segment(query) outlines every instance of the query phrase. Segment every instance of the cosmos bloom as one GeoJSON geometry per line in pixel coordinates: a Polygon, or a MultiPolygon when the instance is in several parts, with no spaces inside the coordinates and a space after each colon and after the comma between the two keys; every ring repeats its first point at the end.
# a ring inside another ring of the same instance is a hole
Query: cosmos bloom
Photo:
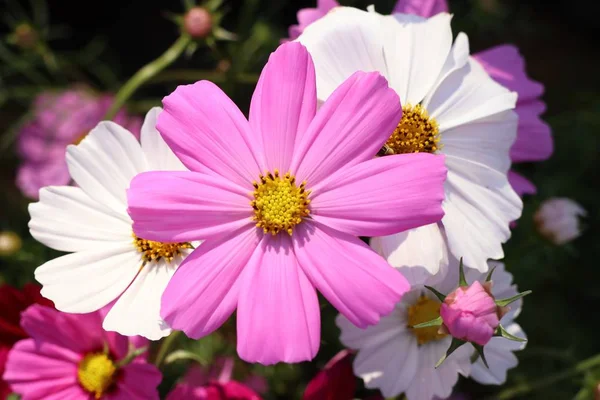
{"type": "Polygon", "coordinates": [[[1,378],[3,373],[8,353],[14,344],[18,341],[29,337],[27,333],[20,325],[20,320],[21,312],[28,308],[31,304],[41,304],[49,307],[53,307],[52,302],[40,295],[40,286],[33,284],[27,284],[20,290],[5,284],[0,287],[0,399],[3,400],[12,392],[8,383],[1,378]]]}
{"type": "Polygon", "coordinates": [[[342,350],[331,359],[325,366],[308,384],[303,395],[302,400],[351,400],[355,398],[356,382],[352,369],[352,353],[348,350],[342,350]]]}
{"type": "Polygon", "coordinates": [[[388,139],[379,154],[394,158],[396,154],[425,153],[445,156],[448,178],[445,184],[444,218],[438,223],[395,235],[373,238],[370,244],[394,266],[424,266],[433,274],[448,263],[448,252],[464,259],[465,266],[486,271],[488,258],[503,258],[502,244],[510,237],[509,223],[520,216],[523,204],[508,182],[507,173],[511,164],[509,152],[516,135],[517,117],[514,111],[517,96],[491,79],[479,64],[470,58],[468,38],[461,32],[452,45],[451,16],[445,12],[426,19],[414,15],[398,14],[387,16],[341,6],[307,28],[298,40],[306,45],[315,62],[319,100],[327,99],[337,85],[357,70],[382,72],[403,102],[403,117],[397,127],[388,131],[388,139]]]}
{"type": "Polygon", "coordinates": [[[562,245],[575,239],[581,235],[581,227],[580,218],[587,215],[586,211],[579,203],[567,198],[552,198],[543,202],[539,209],[535,212],[534,221],[540,234],[552,242],[557,245],[562,245]]]}
{"type": "Polygon", "coordinates": [[[196,339],[216,330],[237,308],[238,354],[247,361],[266,364],[312,360],[320,343],[320,312],[315,288],[319,290],[336,308],[361,328],[375,323],[391,310],[409,286],[405,279],[357,237],[396,232],[440,220],[445,172],[443,157],[415,154],[404,157],[373,158],[402,116],[399,98],[378,73],[356,72],[340,85],[317,113],[315,72],[311,57],[300,43],[286,43],[273,53],[263,71],[253,95],[248,122],[234,103],[214,84],[204,81],[178,88],[163,100],[165,109],[159,118],[158,129],[176,155],[192,172],[151,172],[135,177],[127,194],[136,235],[159,241],[207,240],[185,260],[162,296],[161,316],[174,328],[196,339]]]}
{"type": "Polygon", "coordinates": [[[101,329],[105,310],[87,314],[66,314],[45,306],[33,305],[22,314],[21,324],[23,328],[32,338],[18,341],[8,355],[4,378],[24,400],[57,400],[61,399],[80,400],[102,399],[111,400],[138,400],[159,399],[157,387],[162,378],[161,373],[153,365],[146,363],[143,347],[149,345],[147,341],[137,337],[129,338],[101,329]]]}
{"type": "Polygon", "coordinates": [[[30,205],[30,232],[37,240],[54,249],[71,253],[47,262],[35,270],[35,278],[43,285],[42,294],[53,301],[58,309],[65,312],[85,313],[97,310],[118,298],[104,321],[104,328],[126,335],[141,335],[154,340],[169,334],[170,328],[159,318],[160,296],[180,262],[194,245],[189,243],[163,243],[150,241],[133,234],[132,223],[126,211],[126,191],[132,178],[141,172],[152,170],[181,170],[185,169],[163,141],[155,127],[160,108],[153,108],[147,115],[143,125],[140,144],[132,133],[113,122],[102,122],[78,145],[67,148],[67,162],[71,177],[79,187],[55,186],[43,188],[40,193],[40,201],[30,205]]]}
{"type": "Polygon", "coordinates": [[[430,275],[423,267],[403,267],[399,269],[410,282],[412,288],[410,292],[406,293],[391,314],[382,318],[379,324],[363,329],[357,327],[341,314],[335,321],[341,330],[340,340],[346,347],[358,350],[353,365],[355,374],[363,379],[367,388],[381,390],[384,398],[392,398],[404,392],[408,400],[430,400],[435,397],[446,398],[450,395],[459,375],[468,376],[471,370],[471,361],[472,347],[462,346],[449,356],[439,367],[435,368],[436,363],[446,352],[452,340],[450,336],[439,332],[437,326],[415,329],[410,327],[438,317],[441,303],[424,285],[433,285],[442,292],[448,292],[455,288],[457,280],[456,276],[447,273],[444,277],[430,275]]]}
{"type": "MultiPolygon", "coordinates": [[[[38,199],[38,192],[42,187],[52,185],[68,185],[71,180],[65,159],[65,151],[68,145],[79,142],[98,122],[102,120],[113,101],[112,96],[106,95],[99,96],[83,88],[74,88],[61,92],[44,92],[37,97],[34,103],[32,111],[32,119],[21,128],[17,142],[17,148],[22,161],[17,173],[16,183],[24,195],[33,199],[38,199]]],[[[129,116],[125,111],[121,111],[115,116],[114,120],[138,136],[142,120],[136,117],[129,116]]]]}
{"type": "Polygon", "coordinates": [[[177,383],[175,387],[168,395],[166,400],[260,400],[260,396],[256,393],[250,385],[254,381],[251,379],[246,382],[238,382],[232,379],[234,360],[231,358],[223,358],[217,360],[214,366],[210,368],[205,368],[195,365],[189,369],[181,382],[177,383]]]}

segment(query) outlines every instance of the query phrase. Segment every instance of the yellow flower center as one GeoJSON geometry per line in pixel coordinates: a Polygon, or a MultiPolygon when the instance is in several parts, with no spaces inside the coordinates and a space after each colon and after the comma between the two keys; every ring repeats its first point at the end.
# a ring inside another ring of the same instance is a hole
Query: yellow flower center
{"type": "MultiPolygon", "coordinates": [[[[440,302],[422,295],[419,298],[416,303],[408,307],[408,323],[409,327],[426,322],[430,321],[440,316],[439,311],[441,306],[440,302]]],[[[442,333],[438,333],[439,326],[431,326],[433,327],[415,328],[410,328],[417,339],[419,345],[444,338],[446,335],[442,333]]]]}
{"type": "Polygon", "coordinates": [[[134,233],[134,244],[139,252],[143,253],[142,257],[144,261],[144,264],[154,261],[158,262],[159,260],[164,259],[168,262],[171,262],[176,257],[181,255],[183,249],[191,249],[194,247],[189,243],[185,242],[169,243],[158,242],[144,239],[137,237],[134,233]]]}
{"type": "Polygon", "coordinates": [[[429,153],[434,153],[441,148],[440,142],[440,136],[437,122],[432,118],[430,118],[426,110],[419,104],[413,107],[409,104],[404,106],[401,120],[396,128],[379,153],[380,156],[385,155],[426,152],[429,153]]]}
{"type": "Polygon", "coordinates": [[[253,220],[256,221],[256,226],[263,229],[264,233],[269,233],[275,235],[284,230],[291,235],[293,231],[293,227],[301,222],[303,218],[309,215],[310,211],[308,207],[310,201],[308,198],[310,191],[305,190],[306,182],[303,182],[300,186],[296,186],[295,177],[288,173],[281,177],[276,169],[273,174],[269,172],[265,176],[261,175],[259,182],[253,182],[255,189],[253,193],[254,200],[251,203],[254,210],[254,215],[253,220]]]}
{"type": "Polygon", "coordinates": [[[80,361],[78,368],[78,379],[81,386],[88,392],[94,394],[95,399],[100,399],[111,387],[114,383],[114,379],[117,368],[112,360],[107,354],[101,353],[89,353],[80,361]]]}

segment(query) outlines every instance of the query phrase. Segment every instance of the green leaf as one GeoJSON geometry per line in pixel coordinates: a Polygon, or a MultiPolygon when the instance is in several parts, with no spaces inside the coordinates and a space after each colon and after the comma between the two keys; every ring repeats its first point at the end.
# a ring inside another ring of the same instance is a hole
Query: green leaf
{"type": "Polygon", "coordinates": [[[207,360],[192,352],[185,350],[176,350],[168,355],[165,359],[165,364],[169,364],[177,361],[186,360],[192,360],[197,362],[203,365],[207,365],[207,360]]]}
{"type": "Polygon", "coordinates": [[[499,325],[498,329],[495,336],[500,336],[510,340],[520,342],[522,343],[527,342],[527,339],[520,338],[513,335],[506,331],[505,328],[501,325],[499,325]]]}
{"type": "Polygon", "coordinates": [[[443,294],[436,290],[435,288],[425,285],[424,287],[426,288],[436,295],[437,298],[442,302],[444,302],[446,295],[443,294]]]}
{"type": "Polygon", "coordinates": [[[454,351],[467,342],[464,341],[459,339],[453,338],[453,339],[445,355],[439,360],[435,366],[435,368],[437,368],[444,362],[447,357],[451,355],[454,351]]]}
{"type": "Polygon", "coordinates": [[[495,302],[497,306],[504,307],[514,302],[527,295],[533,293],[531,292],[533,291],[530,290],[523,292],[516,295],[512,297],[505,299],[496,300],[495,302]]]}
{"type": "Polygon", "coordinates": [[[489,366],[485,357],[484,351],[484,347],[475,343],[471,343],[481,358],[485,366],[489,369],[489,366]]]}
{"type": "Polygon", "coordinates": [[[443,322],[441,316],[437,318],[427,322],[425,322],[412,326],[413,329],[423,328],[442,325],[443,322]]]}
{"type": "Polygon", "coordinates": [[[489,272],[487,276],[486,277],[485,282],[487,282],[491,281],[492,275],[495,270],[498,267],[494,266],[489,272]]]}
{"type": "Polygon", "coordinates": [[[459,286],[462,287],[466,287],[469,285],[468,284],[465,277],[463,263],[463,259],[461,256],[459,264],[459,286]]]}

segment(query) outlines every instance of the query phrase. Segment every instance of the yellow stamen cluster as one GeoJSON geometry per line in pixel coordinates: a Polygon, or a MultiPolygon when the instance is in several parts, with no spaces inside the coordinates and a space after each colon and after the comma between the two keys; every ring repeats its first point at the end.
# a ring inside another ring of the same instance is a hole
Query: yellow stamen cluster
{"type": "Polygon", "coordinates": [[[419,104],[415,106],[407,105],[403,106],[403,112],[401,120],[396,128],[384,146],[380,151],[379,155],[403,154],[408,153],[417,153],[421,152],[434,153],[442,147],[439,143],[440,137],[438,125],[434,118],[430,118],[426,110],[419,104]]]}
{"type": "Polygon", "coordinates": [[[265,176],[261,175],[259,182],[253,182],[255,190],[253,193],[254,200],[250,203],[254,210],[254,215],[253,220],[256,221],[256,226],[263,229],[264,233],[269,233],[275,235],[284,230],[291,235],[293,231],[293,227],[301,222],[303,218],[309,215],[310,211],[308,207],[310,200],[307,198],[311,191],[305,190],[306,182],[303,182],[300,186],[296,186],[295,177],[288,173],[281,177],[277,169],[272,173],[268,172],[265,176]]]}
{"type": "Polygon", "coordinates": [[[143,253],[142,257],[144,261],[144,264],[150,262],[164,259],[168,262],[172,261],[174,257],[181,255],[183,249],[191,249],[194,247],[189,243],[184,242],[172,243],[166,243],[153,241],[140,238],[134,234],[134,244],[139,252],[143,253]]]}
{"type": "Polygon", "coordinates": [[[80,385],[88,392],[94,395],[95,399],[100,399],[111,387],[114,383],[115,375],[117,371],[117,367],[111,358],[106,353],[89,353],[79,362],[77,374],[80,385]]]}
{"type": "Polygon", "coordinates": [[[439,333],[439,326],[426,327],[422,328],[412,328],[412,326],[433,320],[439,316],[439,311],[441,306],[440,302],[422,295],[419,298],[416,303],[408,307],[408,324],[413,333],[416,337],[419,345],[444,338],[446,335],[442,333],[439,333]]]}

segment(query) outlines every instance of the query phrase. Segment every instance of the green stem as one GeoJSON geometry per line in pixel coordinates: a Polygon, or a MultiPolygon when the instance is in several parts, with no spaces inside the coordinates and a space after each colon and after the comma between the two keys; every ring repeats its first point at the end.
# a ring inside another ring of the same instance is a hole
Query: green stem
{"type": "Polygon", "coordinates": [[[191,39],[189,35],[182,33],[180,37],[160,56],[137,71],[121,88],[115,96],[115,100],[105,116],[105,119],[110,120],[116,115],[119,110],[140,86],[141,86],[171,64],[183,53],[191,39]]]}
{"type": "Polygon", "coordinates": [[[582,361],[570,368],[566,370],[549,376],[532,383],[522,383],[510,388],[501,391],[497,397],[500,400],[505,400],[514,398],[520,395],[529,393],[541,388],[552,385],[558,382],[572,377],[585,372],[594,367],[600,366],[600,354],[599,354],[582,361]]]}
{"type": "Polygon", "coordinates": [[[158,368],[162,364],[174,342],[181,332],[173,330],[169,336],[164,339],[160,346],[154,362],[154,363],[158,368]]]}

